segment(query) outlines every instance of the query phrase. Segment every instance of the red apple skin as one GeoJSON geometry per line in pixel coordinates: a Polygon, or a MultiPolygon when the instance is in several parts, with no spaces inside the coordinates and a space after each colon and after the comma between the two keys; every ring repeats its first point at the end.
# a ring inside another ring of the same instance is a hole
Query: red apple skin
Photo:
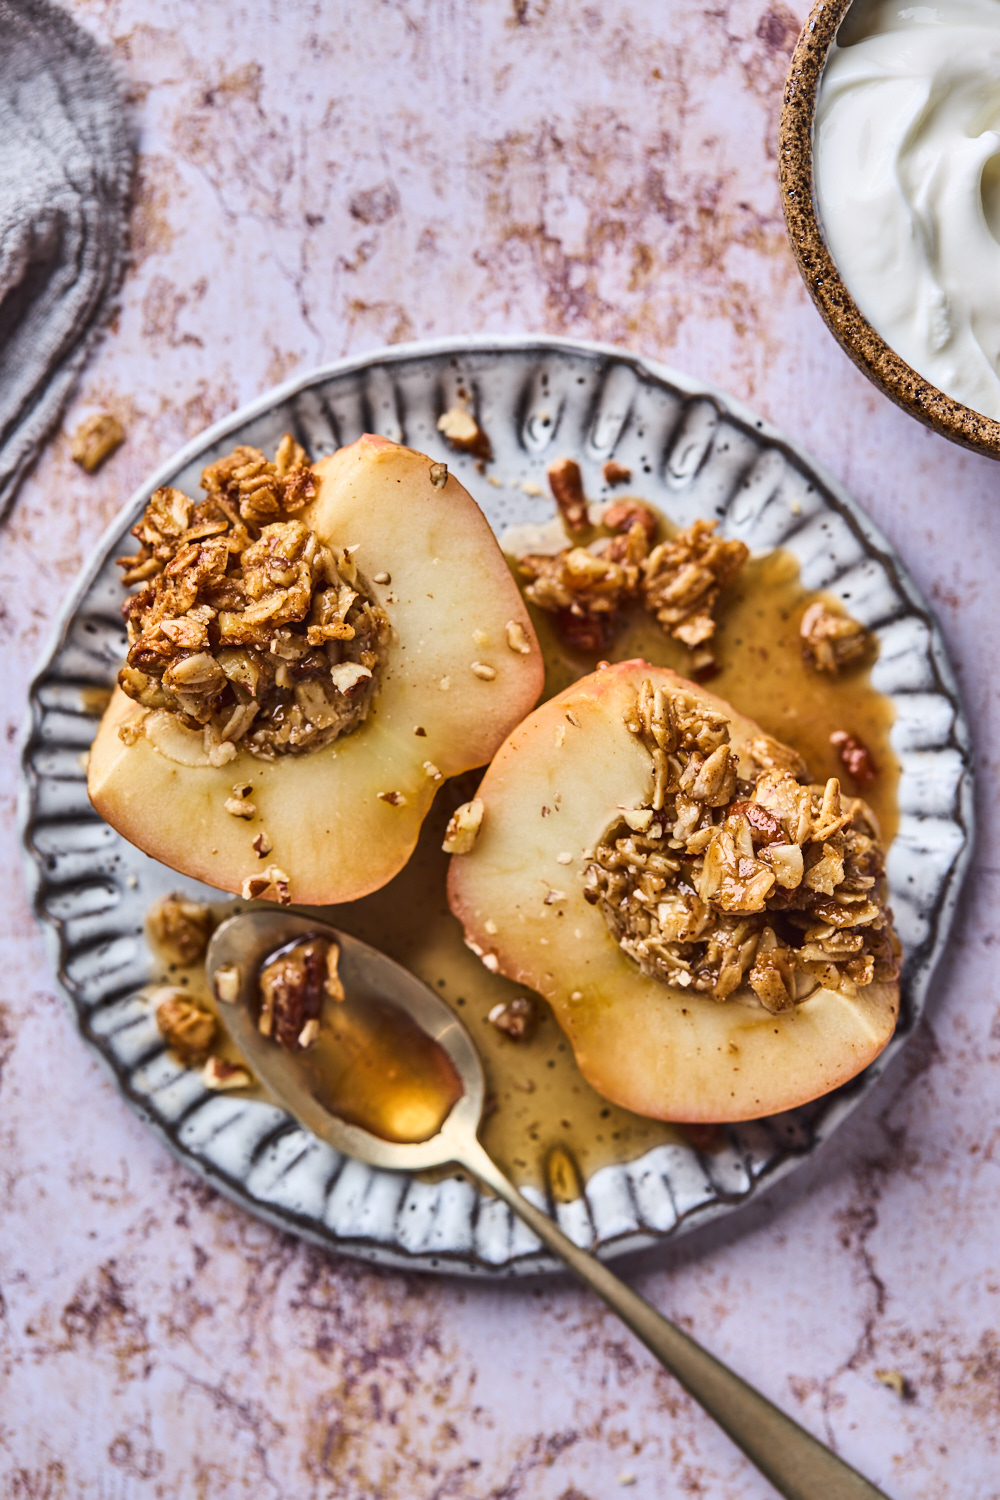
{"type": "Polygon", "coordinates": [[[844,1084],[877,1057],[892,1036],[898,1012],[899,984],[871,984],[852,998],[825,988],[780,1016],[739,1000],[721,1002],[647,978],[613,940],[601,911],[583,899],[586,859],[616,816],[616,806],[648,805],[653,781],[647,754],[621,721],[643,679],[697,695],[729,716],[736,753],[761,729],[722,700],[667,670],[634,660],[597,671],[534,711],[500,747],[477,793],[485,805],[481,831],[473,851],[451,858],[449,901],[471,944],[505,975],[545,996],[573,1047],[580,1070],[600,1095],[639,1114],[677,1122],[712,1123],[758,1118],[790,1109],[844,1084]]]}
{"type": "Polygon", "coordinates": [[[95,809],[131,843],[179,872],[231,893],[272,863],[288,874],[294,903],[331,904],[355,899],[385,885],[408,860],[440,782],[423,769],[428,761],[446,778],[485,763],[537,700],[544,681],[544,665],[530,618],[489,524],[472,498],[452,475],[441,488],[431,482],[431,459],[378,436],[366,436],[316,464],[320,491],[300,517],[325,540],[358,547],[356,562],[394,630],[379,688],[365,724],[324,750],[262,762],[245,750],[223,768],[177,763],[143,737],[129,747],[117,735],[120,723],[146,714],[116,689],[91,751],[87,788],[95,809]],[[249,783],[257,817],[248,822],[225,813],[224,804],[238,782],[249,783]],[[519,624],[530,649],[522,655],[506,643],[508,622],[519,624]],[[263,830],[273,847],[259,860],[251,842],[263,830]],[[484,681],[471,670],[474,660],[493,666],[496,677],[484,681]],[[405,800],[393,806],[378,795],[399,792],[405,800]],[[389,584],[373,582],[385,572],[389,584]]]}

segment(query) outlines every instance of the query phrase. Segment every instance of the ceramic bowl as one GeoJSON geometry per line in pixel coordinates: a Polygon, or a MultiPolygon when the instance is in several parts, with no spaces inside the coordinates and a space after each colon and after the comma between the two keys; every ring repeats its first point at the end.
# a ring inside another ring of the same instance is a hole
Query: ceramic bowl
{"type": "Polygon", "coordinates": [[[819,87],[828,55],[853,0],[816,0],[793,53],[783,101],[779,133],[779,182],[786,225],[799,270],[820,314],[849,357],[885,395],[921,422],[952,441],[993,458],[1000,458],[1000,424],[945,394],[917,372],[890,347],[861,312],[840,275],[825,240],[816,203],[813,169],[814,118],[819,87]]]}

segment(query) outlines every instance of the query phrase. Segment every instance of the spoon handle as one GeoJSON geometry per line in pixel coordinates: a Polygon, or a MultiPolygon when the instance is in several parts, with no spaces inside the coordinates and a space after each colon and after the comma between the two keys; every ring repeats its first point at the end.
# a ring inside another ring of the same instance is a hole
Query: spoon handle
{"type": "Polygon", "coordinates": [[[462,1153],[461,1163],[510,1207],[578,1278],[594,1290],[719,1425],[786,1500],[889,1500],[885,1495],[810,1434],[648,1304],[597,1259],[573,1243],[548,1216],[523,1197],[477,1142],[462,1153]]]}

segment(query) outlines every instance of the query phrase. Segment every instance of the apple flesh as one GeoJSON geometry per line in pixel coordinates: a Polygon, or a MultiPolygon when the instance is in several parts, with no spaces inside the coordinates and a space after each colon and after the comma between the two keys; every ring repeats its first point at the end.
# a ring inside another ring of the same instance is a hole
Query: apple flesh
{"type": "Polygon", "coordinates": [[[87,787],[95,809],[132,844],[182,873],[232,893],[273,863],[289,876],[289,897],[295,903],[328,904],[352,900],[381,887],[407,862],[441,780],[485,763],[537,700],[543,684],[544,666],[530,619],[489,524],[465,488],[422,454],[379,437],[366,436],[315,465],[320,481],[317,496],[299,515],[323,542],[357,547],[355,559],[371,597],[383,608],[392,628],[372,706],[362,725],[323,749],[263,761],[244,750],[222,767],[201,763],[200,736],[161,712],[132,745],[122,742],[119,726],[148,720],[148,712],[116,689],[91,751],[87,787]],[[236,784],[251,785],[246,798],[257,810],[251,821],[230,815],[224,805],[236,784]],[[252,843],[263,832],[271,848],[261,857],[252,843]],[[472,663],[492,669],[494,676],[476,675],[472,663]]]}
{"type": "Polygon", "coordinates": [[[671,987],[644,974],[613,938],[600,908],[585,901],[583,876],[591,853],[624,809],[649,805],[653,780],[649,754],[622,721],[644,679],[691,694],[727,716],[741,777],[755,773],[743,747],[763,731],[720,699],[665,669],[632,660],[598,671],[543,705],[514,730],[493,760],[477,794],[483,805],[482,829],[472,851],[451,858],[448,897],[470,944],[490,967],[546,997],[570,1042],[583,1075],[602,1096],[641,1115],[681,1122],[724,1122],[761,1117],[795,1107],[834,1089],[856,1075],[883,1050],[894,1030],[899,1000],[898,983],[872,983],[851,995],[823,987],[790,1010],[776,1015],[737,995],[722,1002],[695,991],[671,987]]]}

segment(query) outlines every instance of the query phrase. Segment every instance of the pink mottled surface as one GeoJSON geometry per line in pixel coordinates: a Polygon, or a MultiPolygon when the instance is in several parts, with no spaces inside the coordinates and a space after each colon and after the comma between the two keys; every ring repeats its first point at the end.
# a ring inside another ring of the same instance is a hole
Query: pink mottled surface
{"type": "Polygon", "coordinates": [[[999,470],[928,434],[875,393],[835,346],[806,297],[783,239],[773,148],[786,59],[806,7],[684,0],[406,0],[378,4],[75,0],[79,19],[111,47],[127,80],[140,157],[131,264],[118,323],[92,360],[66,425],[103,406],[124,419],[129,441],[93,479],[72,466],[65,435],[44,452],[0,539],[0,624],[4,640],[3,833],[10,879],[0,972],[0,1493],[49,1500],[151,1500],[155,1496],[314,1500],[605,1500],[614,1495],[764,1500],[769,1488],[592,1298],[567,1285],[486,1288],[367,1270],[308,1250],[245,1217],[176,1166],[108,1084],[57,1001],[19,879],[14,820],[16,745],[28,678],[59,600],[98,533],[133,487],[186,438],[283,377],[323,360],[409,338],[477,331],[548,331],[613,340],[724,387],[805,443],[857,496],[897,545],[939,611],[976,729],[980,775],[978,860],[929,1020],[874,1097],[793,1181],[713,1234],[666,1252],[636,1278],[648,1296],[900,1500],[987,1500],[1000,1495],[1000,1189],[997,803],[999,470]],[[898,1369],[913,1393],[904,1401],[875,1375],[898,1369]]]}

